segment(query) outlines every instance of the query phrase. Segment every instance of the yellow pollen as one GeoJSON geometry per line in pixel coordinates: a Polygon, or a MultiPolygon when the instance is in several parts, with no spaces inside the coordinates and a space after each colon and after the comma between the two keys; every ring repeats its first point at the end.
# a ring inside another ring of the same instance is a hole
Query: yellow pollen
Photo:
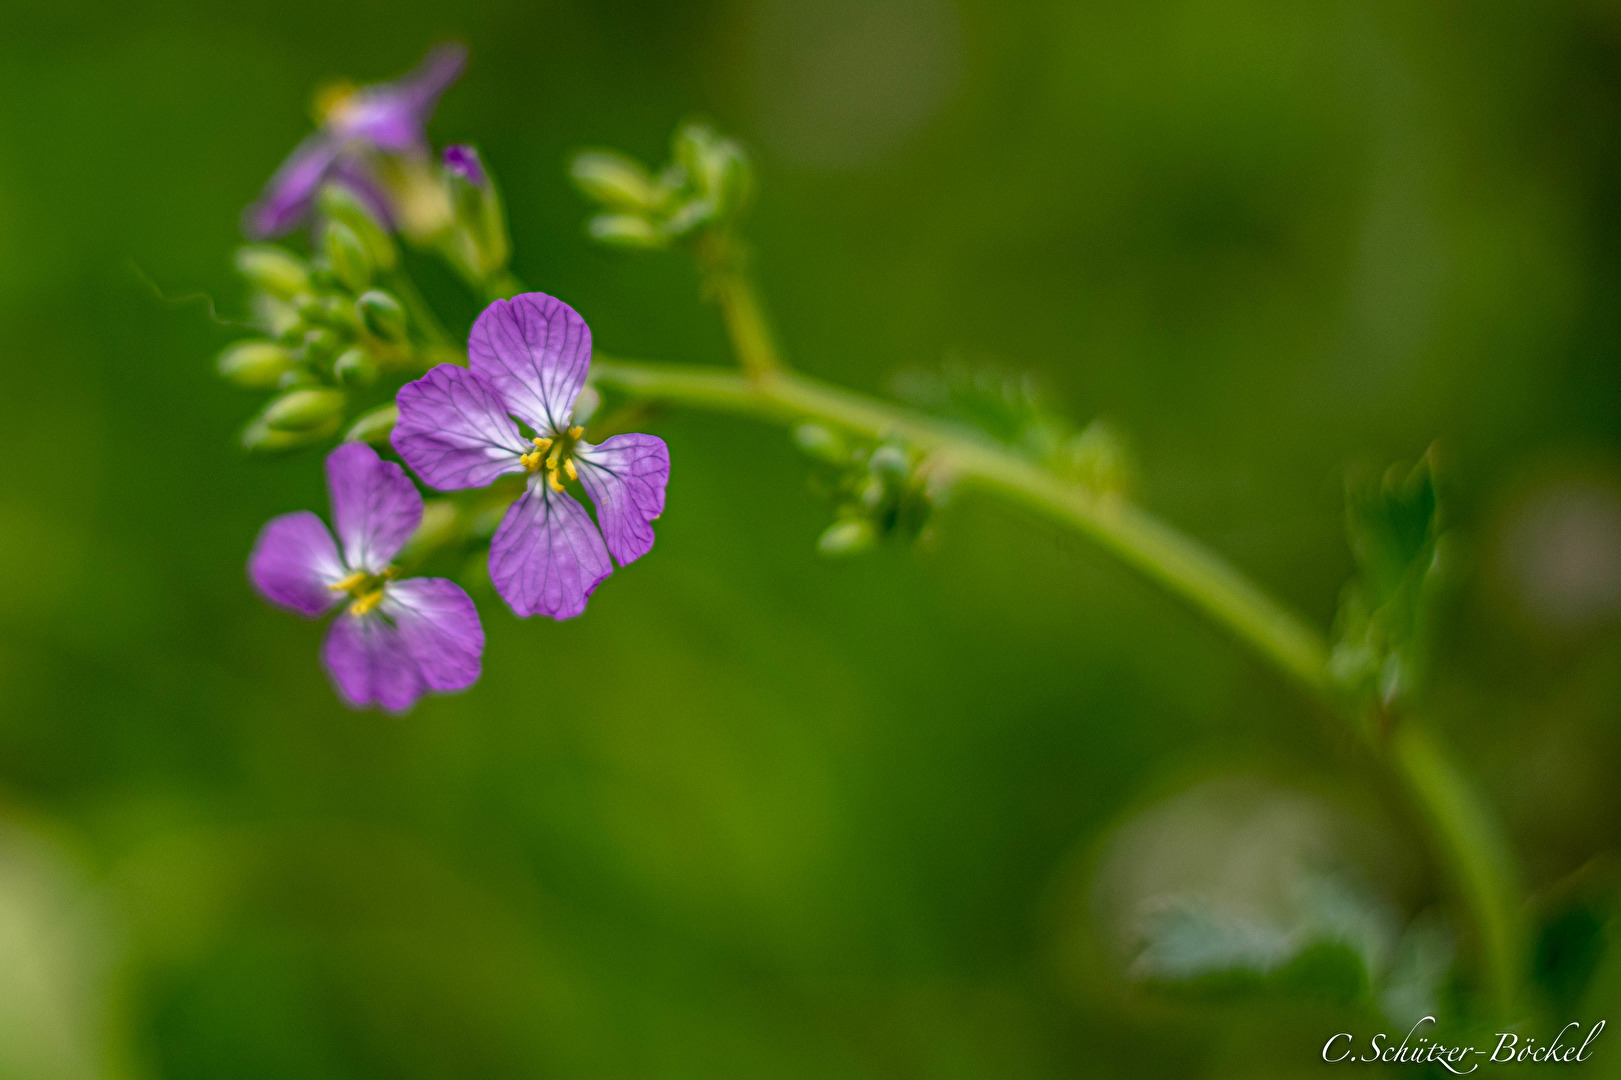
{"type": "Polygon", "coordinates": [[[552,446],[553,439],[546,437],[536,437],[531,440],[537,452],[544,452],[552,446]]]}
{"type": "Polygon", "coordinates": [[[365,581],[368,575],[363,571],[356,571],[327,587],[332,591],[339,592],[350,591],[365,581]]]}
{"type": "Polygon", "coordinates": [[[571,481],[578,481],[578,476],[576,468],[571,458],[563,462],[563,469],[571,481]]]}
{"type": "Polygon", "coordinates": [[[342,79],[324,85],[316,92],[313,102],[313,109],[317,122],[321,123],[341,112],[346,107],[357,89],[355,85],[342,79]]]}
{"type": "Polygon", "coordinates": [[[539,469],[542,459],[541,451],[537,450],[531,453],[520,456],[520,462],[528,472],[533,473],[539,469]]]}
{"type": "Polygon", "coordinates": [[[565,489],[558,477],[557,469],[553,468],[548,471],[548,484],[554,492],[563,492],[565,489]]]}
{"type": "Polygon", "coordinates": [[[585,430],[583,426],[576,425],[568,429],[568,434],[571,439],[578,440],[583,436],[585,430]]]}
{"type": "Polygon", "coordinates": [[[379,588],[358,598],[350,605],[349,612],[355,616],[363,616],[377,606],[383,598],[383,590],[379,588]]]}

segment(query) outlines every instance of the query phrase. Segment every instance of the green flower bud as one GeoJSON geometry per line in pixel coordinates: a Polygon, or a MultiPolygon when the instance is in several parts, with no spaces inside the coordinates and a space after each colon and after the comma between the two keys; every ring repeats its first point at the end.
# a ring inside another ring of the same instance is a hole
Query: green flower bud
{"type": "Polygon", "coordinates": [[[689,201],[664,221],[663,230],[667,235],[677,237],[682,236],[718,218],[720,207],[715,198],[707,196],[689,201]]]}
{"type": "Polygon", "coordinates": [[[893,444],[884,444],[874,450],[868,462],[869,467],[874,474],[889,482],[897,484],[903,482],[909,477],[911,470],[911,462],[904,449],[893,444]]]}
{"type": "Polygon", "coordinates": [[[344,341],[337,333],[329,329],[315,328],[305,333],[299,347],[304,359],[310,363],[319,364],[329,360],[343,347],[344,341]]]}
{"type": "Polygon", "coordinates": [[[296,362],[291,350],[281,345],[266,341],[243,341],[230,346],[219,355],[216,367],[222,376],[244,387],[264,389],[275,387],[283,375],[294,368],[296,362]]]}
{"type": "Polygon", "coordinates": [[[876,533],[871,523],[865,519],[845,519],[832,523],[821,535],[817,544],[818,551],[825,556],[836,557],[855,555],[871,548],[876,540],[876,533]]]}
{"type": "Polygon", "coordinates": [[[598,241],[615,246],[630,248],[652,249],[664,247],[665,239],[650,221],[645,218],[630,214],[601,214],[592,218],[588,225],[588,233],[598,241]]]}
{"type": "Polygon", "coordinates": [[[722,137],[706,124],[688,123],[678,130],[674,144],[675,157],[690,177],[695,188],[714,205],[716,214],[730,214],[743,207],[752,193],[752,171],[746,155],[736,141],[722,137]]]}
{"type": "Polygon", "coordinates": [[[629,157],[610,151],[586,151],[575,155],[570,165],[570,174],[577,187],[588,197],[607,206],[630,211],[651,211],[659,209],[667,197],[667,192],[655,183],[643,166],[629,157]]]}
{"type": "Polygon", "coordinates": [[[293,390],[272,401],[262,413],[263,420],[270,428],[278,430],[304,431],[330,424],[334,431],[346,405],[346,396],[342,390],[326,388],[307,388],[293,390]]]}
{"type": "Polygon", "coordinates": [[[376,445],[386,443],[398,419],[397,405],[389,404],[364,413],[348,430],[344,436],[344,441],[370,443],[376,445]]]}
{"type": "Polygon", "coordinates": [[[363,243],[373,265],[384,273],[396,268],[399,260],[398,249],[390,233],[373,215],[369,207],[349,188],[336,184],[328,184],[319,194],[319,205],[322,212],[329,220],[340,222],[349,227],[363,243]]]}
{"type": "Polygon", "coordinates": [[[452,541],[463,531],[464,523],[461,508],[448,498],[425,501],[421,523],[406,543],[399,556],[402,561],[414,562],[452,541]]]}
{"type": "Polygon", "coordinates": [[[401,303],[390,294],[381,290],[372,289],[362,293],[355,302],[355,311],[368,332],[379,339],[392,344],[403,343],[407,337],[407,318],[401,303]]]}
{"type": "Polygon", "coordinates": [[[247,450],[257,452],[274,452],[291,450],[323,441],[335,432],[341,421],[339,415],[333,415],[325,422],[309,428],[296,430],[270,428],[262,415],[249,423],[240,436],[241,445],[247,450]]]}
{"type": "Polygon", "coordinates": [[[235,253],[235,265],[238,271],[252,287],[283,299],[289,299],[298,293],[308,291],[310,284],[308,268],[300,259],[279,246],[265,244],[244,246],[235,253]]]}
{"type": "Polygon", "coordinates": [[[357,293],[367,288],[372,276],[371,258],[363,242],[353,228],[339,221],[328,221],[324,235],[324,246],[335,276],[349,291],[357,293]]]}
{"type": "Polygon", "coordinates": [[[794,428],[793,437],[796,445],[810,457],[832,464],[843,464],[849,460],[849,449],[843,439],[835,432],[819,424],[806,423],[794,428]]]}
{"type": "Polygon", "coordinates": [[[334,363],[333,370],[338,379],[346,385],[365,387],[374,382],[378,374],[378,365],[375,359],[362,348],[352,347],[338,356],[334,363]]]}

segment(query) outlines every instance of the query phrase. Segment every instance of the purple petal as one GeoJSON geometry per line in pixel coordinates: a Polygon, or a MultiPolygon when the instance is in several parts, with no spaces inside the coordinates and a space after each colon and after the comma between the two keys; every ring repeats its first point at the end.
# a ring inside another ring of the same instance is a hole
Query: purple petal
{"type": "Polygon", "coordinates": [[[519,617],[544,614],[558,620],[581,615],[592,592],[613,570],[600,534],[584,508],[568,494],[551,491],[539,477],[531,481],[528,492],[509,508],[492,540],[489,556],[489,573],[497,591],[519,617]]]}
{"type": "Polygon", "coordinates": [[[369,444],[356,442],[339,445],[326,458],[326,472],[334,526],[343,546],[344,560],[349,570],[363,569],[372,574],[381,573],[420,524],[424,501],[400,465],[383,461],[369,444]]]}
{"type": "Polygon", "coordinates": [[[449,173],[459,177],[475,187],[482,188],[487,184],[487,175],[477,152],[472,146],[457,144],[447,146],[443,152],[442,159],[445,170],[449,173]]]}
{"type": "Polygon", "coordinates": [[[328,587],[345,577],[346,572],[330,532],[316,515],[308,511],[298,511],[273,518],[260,530],[247,563],[249,578],[256,590],[271,604],[314,618],[328,610],[343,596],[328,587]]]}
{"type": "Polygon", "coordinates": [[[485,486],[501,476],[525,471],[518,458],[532,449],[508,415],[500,394],[478,375],[455,365],[441,364],[420,379],[403,386],[396,396],[399,417],[391,437],[392,445],[412,469],[429,485],[442,491],[485,486]]]}
{"type": "Polygon", "coordinates": [[[596,446],[579,443],[574,454],[580,480],[595,505],[598,521],[608,550],[622,567],[650,551],[655,539],[651,522],[663,512],[670,467],[668,448],[662,439],[647,434],[626,434],[613,437],[596,446]]]}
{"type": "Polygon", "coordinates": [[[459,44],[446,44],[434,48],[414,71],[393,82],[363,88],[332,112],[328,126],[339,139],[365,142],[378,149],[398,154],[421,149],[425,143],[424,128],[441,95],[459,76],[466,60],[466,48],[459,44]]]}
{"type": "Polygon", "coordinates": [[[346,612],[333,621],[322,647],[322,661],[341,698],[355,709],[376,705],[390,712],[406,712],[425,692],[463,690],[479,677],[484,637],[474,604],[458,586],[445,579],[411,579],[385,584],[384,598],[376,609],[359,616],[346,612]]]}
{"type": "Polygon", "coordinates": [[[568,428],[575,400],[583,386],[591,356],[591,333],[585,322],[568,304],[542,293],[527,293],[491,303],[474,323],[469,342],[470,369],[489,381],[500,393],[510,411],[543,435],[557,434],[568,428]]]}
{"type": "Polygon", "coordinates": [[[317,190],[337,156],[338,147],[326,134],[318,132],[305,138],[272,176],[259,200],[246,210],[243,221],[244,232],[254,239],[264,239],[281,235],[296,226],[307,214],[317,190]]]}
{"type": "Polygon", "coordinates": [[[383,186],[366,162],[352,155],[339,155],[325,182],[339,184],[357,196],[380,224],[391,230],[396,226],[396,215],[393,206],[383,186]]]}

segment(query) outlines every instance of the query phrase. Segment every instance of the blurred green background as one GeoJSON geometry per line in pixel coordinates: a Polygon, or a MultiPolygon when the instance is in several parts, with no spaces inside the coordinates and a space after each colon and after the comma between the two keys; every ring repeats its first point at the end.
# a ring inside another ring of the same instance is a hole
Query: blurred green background
{"type": "MultiPolygon", "coordinates": [[[[232,443],[256,400],[212,376],[213,357],[242,301],[228,265],[240,211],[307,127],[311,89],[334,76],[370,82],[406,70],[435,39],[467,41],[473,61],[430,127],[436,141],[476,141],[506,190],[523,279],[572,303],[616,356],[726,363],[721,324],[679,255],[624,256],[589,246],[564,168],[571,150],[606,144],[658,161],[678,120],[707,114],[756,151],[763,189],[750,227],[760,276],[790,358],[805,370],[869,392],[949,356],[1037,373],[1079,421],[1108,416],[1137,449],[1145,504],[1217,549],[1326,629],[1351,562],[1341,531],[1344,471],[1439,448],[1464,565],[1443,622],[1433,713],[1506,822],[1534,897],[1562,897],[1618,845],[1621,745],[1621,6],[1596,0],[1526,3],[833,0],[691,3],[3,3],[0,25],[0,1077],[14,1078],[499,1077],[1046,1077],[1305,1074],[1347,1017],[1291,1001],[1240,1014],[1147,1000],[1109,966],[1118,934],[1097,868],[1131,863],[1145,809],[1178,797],[1214,850],[1293,850],[1255,821],[1359,837],[1367,880],[1407,916],[1444,902],[1412,823],[1329,719],[1196,617],[1058,528],[986,499],[949,506],[933,548],[830,564],[812,547],[826,517],[784,432],[710,415],[664,417],[675,470],[654,552],[607,582],[577,622],[519,621],[488,602],[486,675],[476,688],[394,719],[342,709],[315,664],[320,629],[263,607],[243,580],[249,542],[270,515],[325,504],[316,454],[249,460],[232,443]],[[1213,789],[1242,805],[1237,840],[1199,798],[1213,789]]],[[[1602,961],[1559,1005],[1591,1023],[1621,976],[1602,961]]],[[[446,276],[424,287],[461,327],[476,309],[446,276]]]]}

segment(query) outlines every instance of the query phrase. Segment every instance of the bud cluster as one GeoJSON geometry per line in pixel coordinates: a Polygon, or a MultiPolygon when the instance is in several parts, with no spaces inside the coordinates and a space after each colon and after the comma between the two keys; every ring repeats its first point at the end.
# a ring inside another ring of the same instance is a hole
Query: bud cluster
{"type": "Polygon", "coordinates": [[[621,247],[655,249],[700,236],[704,232],[732,227],[747,208],[753,188],[752,168],[741,146],[703,123],[690,122],[679,127],[673,139],[672,160],[655,175],[634,159],[610,150],[590,150],[575,155],[569,171],[578,188],[603,209],[588,222],[589,235],[605,243],[621,247]]]}
{"type": "Polygon", "coordinates": [[[818,551],[827,556],[855,555],[871,548],[882,538],[911,543],[923,536],[939,496],[938,485],[931,485],[923,457],[897,441],[886,441],[875,444],[855,442],[820,424],[806,423],[796,428],[793,434],[797,446],[820,466],[811,477],[812,489],[835,505],[835,519],[818,539],[818,551]]]}
{"type": "MultiPolygon", "coordinates": [[[[222,352],[216,364],[221,376],[246,388],[276,391],[242,433],[243,446],[251,450],[286,450],[322,441],[337,432],[347,412],[352,392],[371,386],[382,370],[405,368],[413,358],[409,321],[401,301],[378,283],[398,266],[398,251],[390,235],[350,191],[331,184],[320,195],[323,218],[316,254],[306,259],[271,243],[247,245],[236,252],[236,267],[250,287],[253,321],[265,336],[234,343],[222,352]]],[[[378,418],[362,417],[361,426],[378,418]]]]}

